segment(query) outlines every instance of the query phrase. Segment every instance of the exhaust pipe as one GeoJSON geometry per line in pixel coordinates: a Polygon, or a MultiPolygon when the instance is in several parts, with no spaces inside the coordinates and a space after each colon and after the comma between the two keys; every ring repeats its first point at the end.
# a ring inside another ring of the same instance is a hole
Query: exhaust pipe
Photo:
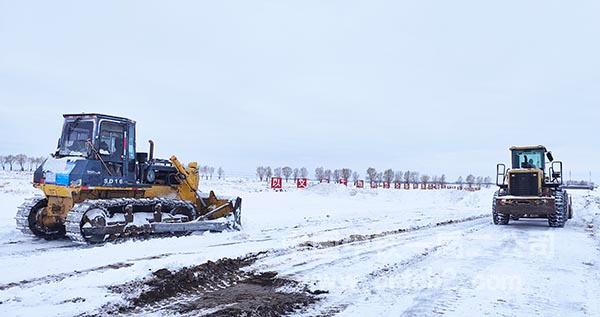
{"type": "Polygon", "coordinates": [[[149,140],[150,147],[149,152],[149,161],[153,159],[154,155],[154,142],[151,140],[149,140]]]}

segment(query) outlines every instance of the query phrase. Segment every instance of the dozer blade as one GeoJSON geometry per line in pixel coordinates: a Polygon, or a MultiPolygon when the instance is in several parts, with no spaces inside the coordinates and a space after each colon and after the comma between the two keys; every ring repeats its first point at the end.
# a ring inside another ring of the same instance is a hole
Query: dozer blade
{"type": "Polygon", "coordinates": [[[223,218],[233,215],[234,219],[234,223],[238,226],[241,226],[241,205],[242,199],[239,197],[228,197],[218,196],[212,191],[207,195],[200,192],[197,193],[200,201],[200,207],[198,211],[199,216],[197,220],[211,220],[223,218]]]}

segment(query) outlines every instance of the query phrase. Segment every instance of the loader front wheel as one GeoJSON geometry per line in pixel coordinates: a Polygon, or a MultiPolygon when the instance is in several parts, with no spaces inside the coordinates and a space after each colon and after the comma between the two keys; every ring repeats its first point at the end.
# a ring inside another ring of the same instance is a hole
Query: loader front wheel
{"type": "Polygon", "coordinates": [[[548,222],[550,227],[555,227],[560,228],[564,227],[566,221],[568,217],[567,203],[565,199],[564,191],[559,190],[554,193],[555,203],[555,207],[553,212],[548,215],[548,222]]]}

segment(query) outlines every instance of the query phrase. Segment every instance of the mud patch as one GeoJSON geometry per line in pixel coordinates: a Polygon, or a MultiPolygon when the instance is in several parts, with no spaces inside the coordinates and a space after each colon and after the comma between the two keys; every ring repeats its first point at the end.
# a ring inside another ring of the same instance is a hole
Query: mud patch
{"type": "Polygon", "coordinates": [[[257,259],[267,253],[260,253],[245,257],[234,259],[224,258],[215,262],[209,261],[203,264],[174,271],[163,269],[158,270],[145,279],[111,287],[111,291],[122,295],[127,304],[109,304],[97,312],[84,316],[140,315],[151,312],[156,313],[202,316],[279,316],[303,309],[319,301],[319,295],[327,292],[319,290],[313,291],[295,281],[278,277],[276,272],[247,272],[243,269],[254,263],[257,259]]]}

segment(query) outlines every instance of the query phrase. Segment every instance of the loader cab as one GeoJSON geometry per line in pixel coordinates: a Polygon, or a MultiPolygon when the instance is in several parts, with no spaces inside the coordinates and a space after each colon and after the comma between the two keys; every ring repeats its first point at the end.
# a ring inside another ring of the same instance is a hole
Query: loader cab
{"type": "Polygon", "coordinates": [[[118,185],[136,182],[136,154],[135,131],[135,121],[120,117],[98,114],[64,114],[65,121],[55,156],[56,158],[73,157],[79,157],[90,161],[85,168],[89,174],[100,174],[103,185],[118,185]]]}
{"type": "Polygon", "coordinates": [[[528,148],[523,148],[515,147],[511,148],[512,158],[512,169],[535,168],[545,170],[545,160],[546,148],[541,146],[536,147],[528,148]]]}

